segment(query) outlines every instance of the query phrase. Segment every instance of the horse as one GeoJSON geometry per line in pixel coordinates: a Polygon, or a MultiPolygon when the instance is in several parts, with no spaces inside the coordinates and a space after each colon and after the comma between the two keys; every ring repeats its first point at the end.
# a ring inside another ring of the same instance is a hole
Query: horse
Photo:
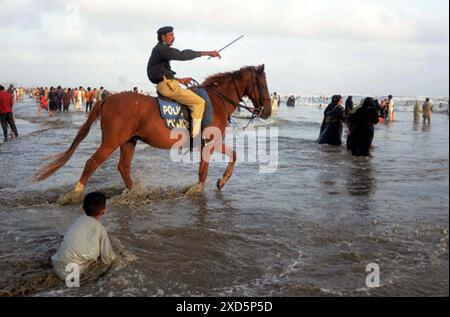
{"type": "MultiPolygon", "coordinates": [[[[179,134],[175,139],[171,134],[172,130],[166,127],[161,117],[157,98],[131,92],[124,92],[112,95],[96,103],[82,127],[81,127],[68,150],[55,156],[50,163],[40,168],[34,177],[38,181],[42,181],[48,178],[68,162],[78,146],[87,136],[95,120],[100,119],[102,136],[101,145],[85,164],[85,168],[74,190],[70,191],[62,201],[78,202],[83,199],[85,187],[89,179],[99,166],[106,161],[111,154],[120,148],[120,156],[118,168],[127,189],[132,190],[133,182],[130,175],[132,161],[137,141],[142,141],[153,147],[161,149],[170,149],[176,145],[180,145],[180,141],[191,138],[179,134]]],[[[204,132],[209,128],[214,128],[218,131],[220,136],[212,136],[208,143],[202,142],[198,180],[195,191],[203,191],[207,177],[209,164],[208,155],[212,155],[214,151],[226,154],[230,159],[223,177],[217,181],[217,187],[220,191],[231,177],[237,157],[235,151],[227,147],[223,141],[225,136],[225,130],[231,115],[238,107],[246,109],[253,113],[253,117],[268,119],[271,115],[271,102],[266,77],[264,65],[243,67],[239,70],[231,72],[221,73],[208,77],[199,87],[206,89],[212,104],[214,117],[211,123],[204,132]],[[240,104],[245,95],[254,103],[252,108],[240,104]]]]}

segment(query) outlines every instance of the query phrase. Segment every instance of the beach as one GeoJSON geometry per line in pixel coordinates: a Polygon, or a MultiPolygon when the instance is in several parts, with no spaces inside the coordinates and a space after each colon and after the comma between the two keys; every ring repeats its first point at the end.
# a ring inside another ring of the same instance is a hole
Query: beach
{"type": "Polygon", "coordinates": [[[185,196],[186,188],[197,182],[198,163],[175,163],[170,160],[169,152],[155,149],[139,142],[132,168],[136,188],[126,193],[117,168],[119,153],[115,153],[91,178],[86,191],[99,190],[108,194],[108,212],[101,221],[107,229],[118,258],[112,269],[96,281],[72,290],[53,277],[47,260],[57,249],[64,233],[82,212],[81,206],[59,206],[56,200],[76,184],[86,161],[99,146],[100,130],[98,122],[66,166],[45,182],[34,183],[33,176],[49,155],[65,151],[88,116],[83,112],[58,113],[50,119],[47,115],[38,116],[34,100],[26,99],[14,107],[20,137],[0,146],[0,253],[0,295],[57,296],[448,296],[449,178],[449,116],[445,113],[433,114],[431,126],[414,125],[410,111],[397,111],[394,124],[376,125],[373,154],[367,158],[352,157],[345,147],[322,146],[316,143],[324,112],[315,105],[300,104],[292,109],[282,103],[279,112],[268,120],[257,120],[245,131],[246,120],[234,118],[227,139],[255,138],[255,128],[274,128],[277,146],[276,169],[270,173],[262,173],[258,162],[238,162],[230,180],[222,192],[215,191],[215,183],[225,170],[226,162],[211,163],[205,193],[194,197],[185,196]],[[367,264],[379,264],[381,287],[370,288],[366,286],[367,264]]]}

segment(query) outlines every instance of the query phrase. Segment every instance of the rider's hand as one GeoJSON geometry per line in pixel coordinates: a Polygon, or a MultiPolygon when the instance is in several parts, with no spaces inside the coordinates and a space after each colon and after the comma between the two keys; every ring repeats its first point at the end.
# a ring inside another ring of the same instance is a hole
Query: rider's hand
{"type": "Polygon", "coordinates": [[[190,83],[192,82],[192,78],[188,77],[189,78],[182,78],[177,80],[182,84],[186,86],[190,83]]]}
{"type": "Polygon", "coordinates": [[[217,58],[221,59],[221,56],[219,52],[217,51],[211,51],[209,54],[210,57],[214,58],[215,57],[219,57],[217,58]]]}

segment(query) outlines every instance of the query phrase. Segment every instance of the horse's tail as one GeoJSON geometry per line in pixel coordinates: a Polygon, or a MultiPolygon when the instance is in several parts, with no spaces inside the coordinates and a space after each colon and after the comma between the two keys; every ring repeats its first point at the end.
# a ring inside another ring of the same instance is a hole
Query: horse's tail
{"type": "Polygon", "coordinates": [[[78,146],[87,136],[93,123],[100,117],[101,111],[106,100],[103,100],[96,103],[94,107],[90,113],[87,120],[78,132],[69,149],[65,152],[56,155],[50,163],[41,168],[35,176],[36,181],[42,181],[46,179],[52,175],[63,166],[67,163],[75,151],[78,146]]]}

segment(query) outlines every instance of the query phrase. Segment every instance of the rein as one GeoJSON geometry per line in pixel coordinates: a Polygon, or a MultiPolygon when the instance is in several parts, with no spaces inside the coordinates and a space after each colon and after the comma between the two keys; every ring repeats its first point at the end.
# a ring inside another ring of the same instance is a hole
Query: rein
{"type": "MultiPolygon", "coordinates": [[[[255,71],[252,71],[252,82],[256,74],[256,84],[259,93],[260,101],[261,108],[259,109],[252,107],[247,106],[246,104],[244,105],[233,100],[229,97],[217,90],[211,87],[199,84],[194,78],[193,81],[196,84],[190,88],[203,88],[210,92],[214,94],[224,101],[234,106],[239,109],[244,109],[250,112],[252,115],[249,121],[244,130],[257,118],[261,117],[263,110],[264,110],[263,105],[264,104],[263,95],[261,92],[258,76],[255,71]]],[[[238,99],[240,95],[237,85],[236,79],[233,74],[232,78],[238,99]]],[[[252,95],[254,92],[255,87],[252,86],[252,95]]]]}

